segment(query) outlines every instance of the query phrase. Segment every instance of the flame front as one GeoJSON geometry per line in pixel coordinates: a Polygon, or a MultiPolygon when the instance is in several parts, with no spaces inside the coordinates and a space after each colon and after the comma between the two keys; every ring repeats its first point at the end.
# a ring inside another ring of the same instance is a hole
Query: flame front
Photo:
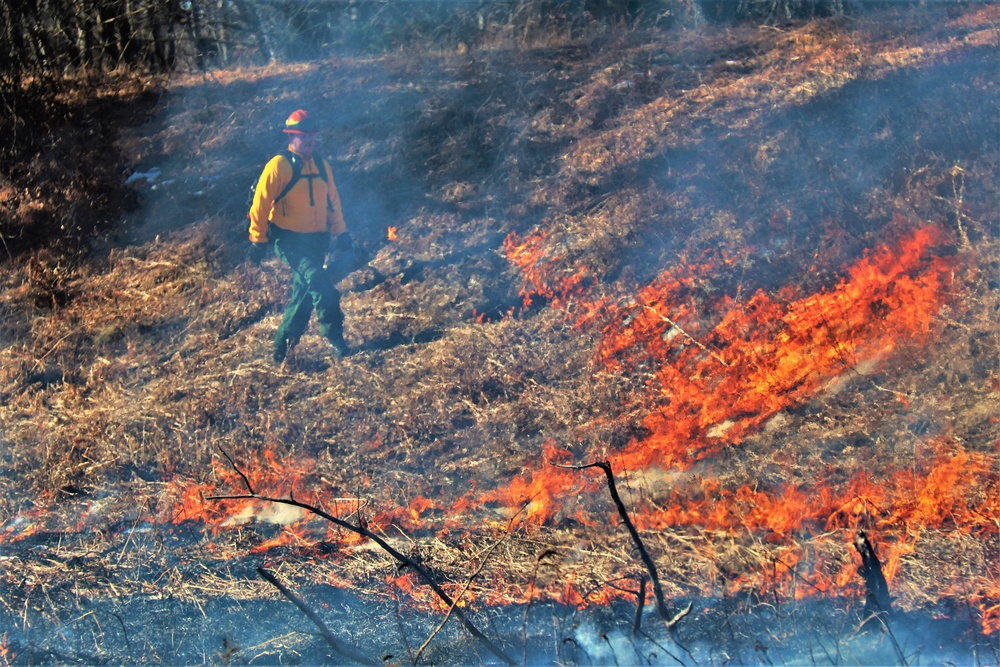
{"type": "MultiPolygon", "coordinates": [[[[871,373],[901,345],[916,345],[926,340],[935,314],[942,305],[950,268],[944,259],[929,257],[928,251],[944,239],[940,229],[930,226],[916,229],[894,248],[882,246],[846,269],[846,275],[834,288],[799,297],[789,288],[775,297],[760,291],[744,303],[725,297],[709,309],[700,306],[693,287],[713,268],[733,261],[722,256],[666,272],[623,305],[580,301],[585,323],[606,322],[594,358],[599,369],[626,374],[643,362],[654,366],[643,425],[650,435],[630,443],[616,458],[623,468],[634,470],[652,467],[684,469],[757,431],[770,417],[834,387],[848,371],[871,373]]],[[[526,269],[524,296],[541,295],[563,305],[571,295],[584,296],[579,279],[546,288],[543,280],[559,273],[543,263],[540,245],[546,237],[542,233],[517,246],[509,237],[507,248],[513,262],[526,269]]]]}
{"type": "MultiPolygon", "coordinates": [[[[620,471],[685,470],[758,431],[769,419],[826,391],[837,391],[846,379],[875,372],[901,348],[926,344],[949,287],[952,266],[931,251],[947,239],[940,227],[926,226],[915,229],[893,246],[883,245],[845,269],[845,275],[834,287],[806,296],[789,287],[774,296],[760,291],[744,302],[725,297],[708,306],[697,288],[708,274],[735,262],[732,257],[710,256],[666,272],[623,304],[589,299],[580,272],[559,271],[545,259],[544,232],[522,241],[510,236],[506,247],[510,261],[524,271],[523,296],[527,305],[537,295],[566,310],[580,327],[604,323],[594,359],[599,371],[628,374],[641,366],[654,368],[648,384],[647,413],[641,422],[648,435],[629,444],[613,458],[620,471]]],[[[790,485],[770,490],[747,486],[731,489],[710,475],[636,508],[635,523],[644,530],[693,529],[735,535],[747,533],[780,546],[773,573],[744,574],[731,582],[732,588],[779,589],[795,596],[845,590],[858,585],[856,558],[839,564],[828,562],[817,552],[825,541],[850,542],[850,533],[859,526],[875,528],[882,537],[884,570],[890,582],[925,530],[942,530],[996,535],[1000,520],[995,498],[1000,496],[1000,483],[987,458],[946,439],[934,443],[929,465],[895,472],[887,484],[872,485],[864,469],[856,470],[845,484],[818,479],[811,485],[790,485]],[[803,569],[803,536],[809,539],[811,568],[803,569]]],[[[567,479],[563,472],[535,468],[507,488],[515,496],[546,498],[534,508],[560,508],[581,491],[579,476],[567,479]]],[[[1000,618],[997,582],[976,581],[968,595],[980,609],[983,631],[996,632],[1000,618]]],[[[533,520],[551,522],[555,515],[534,511],[533,520]]]]}
{"type": "MultiPolygon", "coordinates": [[[[921,227],[892,246],[881,246],[848,267],[837,285],[808,295],[789,288],[773,295],[760,291],[744,301],[722,296],[709,304],[698,288],[707,275],[734,264],[734,258],[709,255],[663,274],[622,303],[590,297],[597,278],[584,269],[559,269],[566,256],[547,253],[544,234],[508,238],[504,244],[512,263],[525,273],[521,295],[527,308],[537,298],[565,311],[575,324],[599,334],[592,360],[595,372],[629,374],[641,365],[651,370],[645,392],[644,436],[611,453],[616,472],[640,479],[677,473],[669,487],[632,500],[631,515],[638,530],[680,535],[704,563],[724,561],[721,544],[710,536],[747,537],[768,547],[770,562],[736,572],[713,565],[701,582],[704,594],[750,590],[793,596],[859,593],[858,557],[833,547],[851,543],[851,532],[860,527],[877,533],[885,574],[893,583],[924,536],[944,531],[996,539],[1000,525],[1000,482],[989,458],[945,436],[926,441],[911,467],[882,473],[875,484],[863,467],[778,486],[742,485],[714,477],[706,465],[697,475],[690,472],[697,462],[706,464],[764,426],[779,413],[839,387],[845,378],[876,370],[902,348],[925,344],[948,289],[951,266],[931,252],[944,236],[936,227],[921,227]]],[[[565,522],[598,532],[615,523],[601,475],[551,464],[591,462],[607,452],[572,452],[549,440],[537,460],[526,462],[523,473],[496,486],[473,489],[456,498],[415,489],[410,505],[368,514],[366,525],[378,532],[394,526],[410,534],[461,535],[475,525],[501,535],[516,518],[525,529],[565,522]]],[[[363,538],[300,513],[278,518],[268,504],[252,498],[206,503],[206,496],[242,492],[248,485],[273,497],[294,497],[340,515],[337,501],[317,493],[324,485],[305,475],[316,466],[310,459],[280,459],[268,450],[262,463],[237,473],[226,460],[216,459],[212,485],[170,481],[158,523],[202,522],[211,535],[253,521],[282,526],[251,550],[266,555],[279,546],[304,551],[325,543],[357,545],[363,538]]],[[[607,587],[585,587],[571,572],[557,580],[537,583],[499,582],[490,591],[474,587],[463,594],[461,604],[511,602],[545,598],[579,606],[606,603],[623,593],[607,587]]],[[[983,577],[957,584],[956,592],[977,608],[984,633],[1000,631],[1000,583],[983,577]]],[[[434,598],[405,575],[388,578],[418,604],[436,605],[434,598]]],[[[27,518],[21,528],[8,527],[1,539],[19,539],[36,529],[27,518]]],[[[330,579],[336,585],[351,585],[346,579],[330,579]]]]}
{"type": "Polygon", "coordinates": [[[923,342],[941,305],[950,267],[941,259],[923,259],[928,249],[941,240],[939,229],[925,226],[902,241],[897,251],[883,247],[848,268],[848,275],[832,289],[797,298],[787,289],[775,298],[760,291],[743,304],[724,297],[714,310],[721,314],[715,327],[705,328],[691,303],[676,298],[693,278],[666,274],[625,307],[609,308],[610,321],[598,350],[598,359],[610,369],[624,369],[637,358],[652,358],[657,367],[651,385],[653,406],[644,423],[651,435],[629,447],[622,455],[625,466],[638,469],[651,465],[684,467],[742,439],[781,410],[801,403],[834,384],[846,371],[870,372],[900,345],[923,342]]]}

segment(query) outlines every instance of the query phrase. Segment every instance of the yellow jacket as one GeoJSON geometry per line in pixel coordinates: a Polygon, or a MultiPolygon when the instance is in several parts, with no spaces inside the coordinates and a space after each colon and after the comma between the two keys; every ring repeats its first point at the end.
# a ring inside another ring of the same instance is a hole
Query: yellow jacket
{"type": "Polygon", "coordinates": [[[275,206],[274,201],[292,178],[293,172],[290,162],[279,154],[271,159],[264,168],[257,185],[249,214],[250,220],[249,240],[255,243],[268,241],[268,222],[287,230],[305,233],[328,231],[334,237],[346,231],[339,195],[329,165],[325,165],[327,176],[326,182],[319,175],[316,160],[312,157],[304,161],[300,179],[291,190],[275,206]]]}

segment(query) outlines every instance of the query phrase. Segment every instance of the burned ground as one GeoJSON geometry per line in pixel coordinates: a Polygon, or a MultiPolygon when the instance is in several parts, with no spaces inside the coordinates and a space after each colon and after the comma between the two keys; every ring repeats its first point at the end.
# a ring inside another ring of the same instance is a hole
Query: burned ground
{"type": "MultiPolygon", "coordinates": [[[[12,248],[2,286],[0,602],[3,662],[315,663],[337,659],[254,570],[264,564],[300,590],[344,637],[373,657],[409,661],[440,620],[440,606],[413,576],[369,543],[262,503],[205,500],[243,489],[223,450],[262,492],[295,497],[369,526],[436,573],[454,596],[477,573],[464,599],[479,624],[519,662],[612,663],[997,662],[1000,627],[998,428],[997,50],[1000,15],[994,5],[971,4],[959,13],[924,7],[771,28],[708,25],[671,30],[619,27],[545,48],[432,50],[176,76],[153,94],[139,85],[113,146],[81,138],[49,167],[111,160],[127,167],[116,180],[96,169],[114,225],[86,225],[72,252],[43,238],[12,248]],[[330,120],[322,138],[342,192],[346,216],[369,261],[340,281],[353,356],[335,362],[314,329],[280,368],[270,362],[270,343],[291,281],[273,256],[258,267],[244,261],[244,190],[280,142],[277,131],[289,109],[313,107],[330,120]],[[553,467],[610,459],[673,607],[696,605],[672,638],[647,614],[643,634],[632,635],[633,590],[643,570],[597,473],[553,467]],[[861,624],[864,590],[851,540],[858,527],[868,531],[884,561],[896,612],[889,634],[861,624]]],[[[451,620],[423,659],[444,665],[494,660],[451,620]]]]}

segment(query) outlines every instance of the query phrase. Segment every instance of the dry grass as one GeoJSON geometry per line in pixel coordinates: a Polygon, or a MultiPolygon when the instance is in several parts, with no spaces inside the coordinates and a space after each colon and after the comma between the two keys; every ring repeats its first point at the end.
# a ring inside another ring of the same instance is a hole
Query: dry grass
{"type": "MultiPolygon", "coordinates": [[[[513,528],[469,591],[493,603],[551,599],[579,605],[606,604],[610,583],[632,589],[641,568],[600,484],[586,474],[545,521],[534,520],[540,500],[524,498],[521,513],[499,500],[500,491],[544,469],[543,452],[553,442],[580,462],[610,456],[645,437],[654,368],[615,373],[594,363],[600,329],[576,324],[579,303],[520,305],[523,276],[502,253],[507,234],[546,233],[541,255],[566,276],[585,268],[596,282],[587,298],[624,302],[663,270],[713,249],[744,259],[708,273],[696,289],[704,300],[793,286],[807,295],[834,285],[846,265],[892,234],[892,217],[941,224],[957,236],[953,297],[935,317],[929,344],[903,349],[872,375],[855,376],[782,412],[737,445],[684,470],[621,470],[627,501],[639,511],[668,503],[713,477],[722,490],[808,488],[819,475],[839,485],[862,469],[876,483],[933,458],[930,443],[941,437],[988,461],[991,476],[969,494],[997,490],[998,313],[997,150],[987,111],[996,108],[997,11],[985,5],[950,21],[893,14],[869,25],[818,21],[780,31],[629,32],[595,45],[376,59],[228,72],[172,82],[157,121],[122,133],[121,152],[166,172],[155,190],[141,185],[145,207],[129,216],[130,236],[110,240],[91,262],[69,265],[45,250],[11,263],[0,297],[4,317],[1,377],[0,523],[14,538],[30,523],[68,538],[44,559],[15,555],[5,564],[3,604],[11,614],[30,604],[46,615],[87,596],[171,594],[194,603],[219,597],[250,600],[275,595],[242,568],[249,549],[282,531],[263,520],[216,532],[175,521],[201,510],[212,522],[226,506],[179,507],[184,489],[238,485],[218,453],[219,445],[273,488],[310,494],[344,516],[359,509],[403,550],[418,555],[458,591],[486,546],[513,528]],[[279,109],[300,103],[295,88],[311,103],[346,116],[326,133],[355,235],[374,250],[370,264],[342,281],[348,340],[361,350],[340,363],[327,360],[327,343],[311,330],[283,367],[269,363],[270,343],[290,284],[286,270],[272,257],[259,268],[242,263],[241,189],[264,157],[257,148],[279,109]],[[950,81],[949,93],[920,89],[922,115],[894,113],[890,104],[853,117],[856,101],[926,82],[950,81]],[[398,241],[383,242],[388,224],[399,227],[398,241]]],[[[722,600],[701,613],[688,638],[699,642],[741,613],[788,608],[766,641],[778,642],[814,612],[797,597],[810,594],[810,568],[832,575],[854,566],[850,545],[817,528],[779,535],[746,527],[681,526],[645,532],[670,597],[722,600]]],[[[981,524],[902,530],[892,594],[907,612],[996,600],[997,508],[982,498],[964,498],[985,513],[981,524]]],[[[301,536],[266,553],[292,579],[352,586],[391,600],[401,579],[386,555],[337,534],[325,547],[301,536]]],[[[861,581],[853,580],[837,593],[856,600],[861,581]]]]}

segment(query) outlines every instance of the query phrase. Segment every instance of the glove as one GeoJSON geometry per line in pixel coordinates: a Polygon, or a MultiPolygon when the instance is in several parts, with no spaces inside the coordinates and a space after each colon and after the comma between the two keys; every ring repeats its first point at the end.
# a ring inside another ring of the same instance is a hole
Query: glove
{"type": "Polygon", "coordinates": [[[331,241],[335,250],[338,251],[347,253],[352,251],[354,247],[353,241],[349,232],[344,232],[331,241]]]}
{"type": "Polygon", "coordinates": [[[248,261],[259,266],[267,254],[268,244],[263,242],[252,242],[251,247],[248,251],[247,255],[248,261]]]}
{"type": "Polygon", "coordinates": [[[368,264],[368,255],[364,247],[356,244],[351,255],[351,270],[355,271],[364,267],[368,264]]]}

